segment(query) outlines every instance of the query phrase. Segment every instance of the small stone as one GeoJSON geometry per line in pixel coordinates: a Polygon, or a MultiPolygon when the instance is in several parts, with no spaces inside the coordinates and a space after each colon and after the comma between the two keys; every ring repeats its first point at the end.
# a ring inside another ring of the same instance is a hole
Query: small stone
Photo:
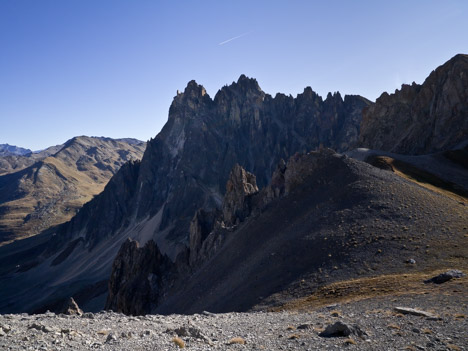
{"type": "Polygon", "coordinates": [[[140,337],[150,336],[151,335],[151,331],[149,330],[144,330],[140,335],[140,337]]]}
{"type": "Polygon", "coordinates": [[[106,343],[110,343],[116,341],[117,341],[117,337],[112,333],[111,333],[107,336],[106,343]]]}
{"type": "Polygon", "coordinates": [[[44,326],[42,329],[43,332],[50,333],[55,331],[55,329],[51,327],[47,326],[44,326]]]}
{"type": "Polygon", "coordinates": [[[297,329],[302,330],[307,329],[311,329],[312,327],[312,325],[310,324],[302,324],[298,326],[297,325],[297,329]]]}
{"type": "Polygon", "coordinates": [[[411,259],[406,260],[406,263],[409,264],[413,265],[417,263],[416,262],[415,260],[411,258],[411,259]]]}

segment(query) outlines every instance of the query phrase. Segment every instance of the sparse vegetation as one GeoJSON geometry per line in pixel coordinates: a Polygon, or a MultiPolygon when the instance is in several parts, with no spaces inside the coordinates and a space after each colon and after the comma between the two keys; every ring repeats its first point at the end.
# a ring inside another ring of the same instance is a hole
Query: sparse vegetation
{"type": "Polygon", "coordinates": [[[395,324],[389,324],[387,327],[390,329],[400,330],[400,326],[399,326],[395,324]]]}
{"type": "Polygon", "coordinates": [[[355,340],[351,338],[347,338],[349,339],[344,340],[344,344],[347,345],[355,345],[357,344],[355,340]]]}
{"type": "Polygon", "coordinates": [[[172,340],[172,342],[180,348],[185,348],[185,342],[179,337],[174,337],[172,340]]]}
{"type": "Polygon", "coordinates": [[[235,337],[231,339],[228,342],[229,345],[234,344],[239,344],[243,345],[247,343],[245,341],[242,337],[235,337]]]}

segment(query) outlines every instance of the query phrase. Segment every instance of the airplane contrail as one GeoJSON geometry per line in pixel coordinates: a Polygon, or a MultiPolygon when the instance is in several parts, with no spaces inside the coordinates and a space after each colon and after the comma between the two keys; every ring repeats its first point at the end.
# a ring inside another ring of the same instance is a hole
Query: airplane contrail
{"type": "Polygon", "coordinates": [[[251,33],[249,32],[245,32],[247,33],[244,33],[240,35],[234,37],[219,43],[218,45],[220,46],[225,44],[229,42],[237,39],[247,35],[251,33]]]}

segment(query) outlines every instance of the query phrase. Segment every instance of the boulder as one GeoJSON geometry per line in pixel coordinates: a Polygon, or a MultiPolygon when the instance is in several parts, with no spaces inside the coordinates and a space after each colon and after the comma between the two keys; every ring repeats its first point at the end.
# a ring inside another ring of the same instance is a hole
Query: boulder
{"type": "Polygon", "coordinates": [[[462,271],[454,269],[452,269],[424,281],[426,283],[430,283],[441,284],[455,278],[461,278],[466,275],[462,272],[462,271]]]}
{"type": "Polygon", "coordinates": [[[360,337],[362,337],[367,334],[360,329],[357,325],[351,326],[340,321],[338,321],[333,324],[327,326],[325,330],[319,334],[319,336],[324,337],[346,337],[352,334],[354,334],[360,337]]]}
{"type": "Polygon", "coordinates": [[[80,316],[83,315],[83,311],[80,309],[78,305],[73,298],[74,297],[70,297],[64,304],[62,308],[59,312],[60,313],[62,313],[66,315],[76,315],[80,316]]]}

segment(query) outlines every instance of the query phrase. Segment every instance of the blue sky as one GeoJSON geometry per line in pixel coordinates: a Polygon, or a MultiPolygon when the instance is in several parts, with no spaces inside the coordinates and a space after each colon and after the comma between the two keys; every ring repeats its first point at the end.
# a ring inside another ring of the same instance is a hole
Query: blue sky
{"type": "Polygon", "coordinates": [[[393,91],[403,83],[422,82],[431,71],[458,53],[468,53],[468,2],[452,0],[438,1],[422,0],[390,1],[246,1],[66,0],[0,0],[0,143],[8,143],[36,150],[63,142],[76,135],[120,137],[133,137],[145,140],[155,136],[167,120],[168,109],[177,89],[182,90],[192,78],[203,85],[212,97],[220,87],[237,80],[241,73],[256,78],[264,91],[273,95],[278,92],[295,95],[308,86],[322,95],[339,90],[343,94],[359,94],[374,100],[384,91],[393,91]]]}

